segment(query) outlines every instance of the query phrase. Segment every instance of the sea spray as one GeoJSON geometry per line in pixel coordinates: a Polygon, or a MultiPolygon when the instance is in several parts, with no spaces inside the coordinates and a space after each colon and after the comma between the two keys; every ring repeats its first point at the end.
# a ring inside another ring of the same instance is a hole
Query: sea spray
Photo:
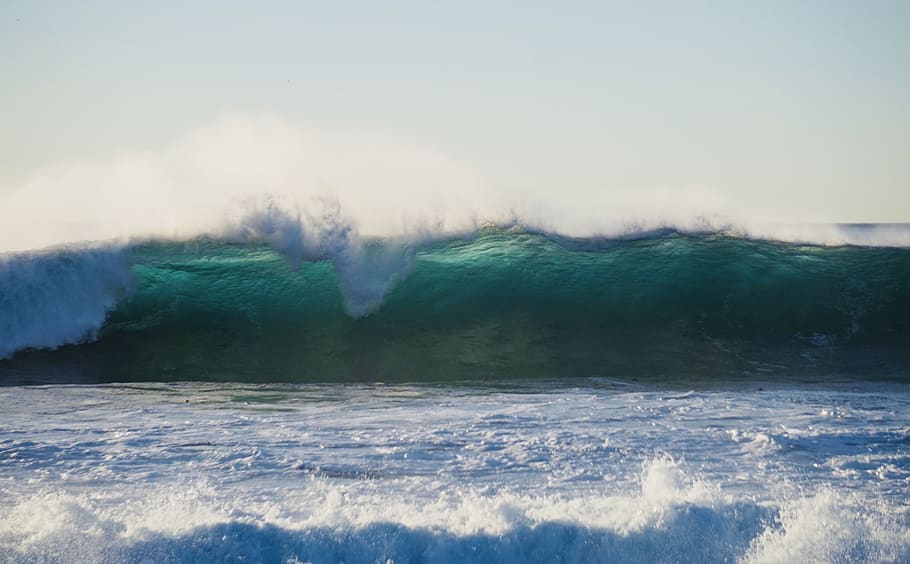
{"type": "Polygon", "coordinates": [[[119,246],[96,246],[53,249],[40,252],[0,255],[0,358],[8,356],[17,350],[25,348],[55,348],[61,345],[79,343],[96,337],[109,312],[128,295],[133,287],[133,281],[130,271],[129,250],[119,246]]]}

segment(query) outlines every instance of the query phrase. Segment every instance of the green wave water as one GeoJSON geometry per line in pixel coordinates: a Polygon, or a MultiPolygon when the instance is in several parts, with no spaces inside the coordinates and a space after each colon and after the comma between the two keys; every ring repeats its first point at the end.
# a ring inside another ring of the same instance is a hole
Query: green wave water
{"type": "Polygon", "coordinates": [[[671,233],[646,239],[622,241],[565,239],[517,230],[489,229],[470,237],[410,247],[373,242],[357,265],[337,259],[303,263],[297,270],[271,248],[209,241],[146,244],[131,250],[134,291],[111,311],[95,341],[47,351],[24,351],[0,363],[0,373],[9,380],[50,379],[73,381],[208,380],[321,382],[330,381],[433,381],[591,377],[689,382],[857,378],[910,379],[910,249],[823,247],[747,240],[717,235],[687,236],[671,233]]]}

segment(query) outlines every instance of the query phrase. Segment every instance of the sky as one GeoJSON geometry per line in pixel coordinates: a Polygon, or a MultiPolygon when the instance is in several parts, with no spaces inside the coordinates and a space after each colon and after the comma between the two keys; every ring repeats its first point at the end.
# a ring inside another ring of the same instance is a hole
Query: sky
{"type": "MultiPolygon", "coordinates": [[[[263,115],[326,130],[364,130],[442,155],[483,179],[483,188],[518,199],[589,209],[650,194],[652,199],[685,200],[693,194],[707,194],[705,208],[717,201],[771,221],[910,222],[910,1],[738,1],[546,2],[528,1],[388,2],[82,1],[4,0],[0,6],[0,193],[26,190],[65,162],[104,163],[122,153],[165,150],[181,138],[235,116],[263,115]]],[[[91,193],[93,185],[60,182],[60,189],[91,193]]],[[[332,157],[344,167],[343,149],[332,157]]]]}

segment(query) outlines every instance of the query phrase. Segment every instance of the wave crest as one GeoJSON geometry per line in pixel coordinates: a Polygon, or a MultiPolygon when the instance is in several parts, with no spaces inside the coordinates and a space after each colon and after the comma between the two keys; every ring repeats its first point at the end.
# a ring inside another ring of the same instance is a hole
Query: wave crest
{"type": "Polygon", "coordinates": [[[107,315],[133,287],[128,250],[118,246],[107,246],[92,248],[70,248],[44,252],[0,255],[0,359],[24,348],[55,348],[61,345],[77,343],[95,338],[107,315]]]}

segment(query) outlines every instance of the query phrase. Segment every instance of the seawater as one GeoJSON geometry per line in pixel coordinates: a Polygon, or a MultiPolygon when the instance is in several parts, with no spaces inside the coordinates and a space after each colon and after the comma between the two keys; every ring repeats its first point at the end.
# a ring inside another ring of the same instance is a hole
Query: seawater
{"type": "Polygon", "coordinates": [[[910,226],[829,226],[837,238],[821,241],[751,239],[731,231],[695,233],[669,229],[610,238],[574,238],[515,225],[405,239],[359,238],[354,228],[330,216],[312,229],[291,213],[254,216],[231,233],[180,240],[110,241],[0,254],[0,562],[910,562],[910,226]]]}
{"type": "Polygon", "coordinates": [[[334,232],[318,245],[329,248],[304,259],[294,247],[204,239],[176,242],[147,242],[124,247],[66,248],[0,256],[0,380],[5,383],[164,381],[318,382],[498,380],[533,377],[556,378],[599,376],[624,379],[721,380],[777,377],[784,380],[857,378],[910,381],[910,248],[840,246],[836,247],[744,239],[721,233],[689,235],[666,231],[634,239],[573,239],[516,228],[492,229],[420,243],[373,239],[356,245],[334,232]]]}
{"type": "Polygon", "coordinates": [[[51,562],[447,562],[907,562],[910,558],[910,389],[901,384],[844,383],[823,386],[767,384],[691,390],[600,379],[534,380],[492,385],[276,384],[168,383],[0,387],[0,561],[51,562]]]}

